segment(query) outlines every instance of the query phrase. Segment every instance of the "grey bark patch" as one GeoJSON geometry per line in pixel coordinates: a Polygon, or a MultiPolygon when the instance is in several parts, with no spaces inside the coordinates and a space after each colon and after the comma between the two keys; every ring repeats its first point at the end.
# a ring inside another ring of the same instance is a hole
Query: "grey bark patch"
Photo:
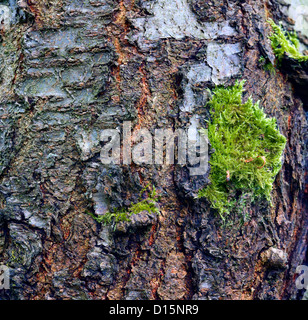
{"type": "Polygon", "coordinates": [[[308,4],[307,0],[286,0],[280,3],[284,6],[282,6],[282,10],[284,14],[285,14],[294,21],[294,28],[296,31],[300,31],[301,33],[307,37],[308,37],[308,4]]]}
{"type": "Polygon", "coordinates": [[[34,215],[30,217],[28,221],[29,221],[29,225],[33,227],[44,229],[46,229],[47,232],[50,224],[50,222],[48,218],[43,218],[37,215],[34,215]]]}
{"type": "Polygon", "coordinates": [[[113,230],[112,232],[110,226],[106,226],[102,225],[102,227],[99,233],[99,240],[97,240],[97,244],[98,246],[102,246],[105,250],[111,250],[113,247],[113,230]]]}
{"type": "Polygon", "coordinates": [[[198,63],[200,64],[196,64],[192,65],[187,75],[188,80],[194,85],[203,82],[210,81],[211,77],[211,69],[204,63],[198,63]]]}
{"type": "Polygon", "coordinates": [[[183,106],[181,109],[181,111],[187,112],[191,112],[195,106],[195,100],[194,93],[192,89],[191,84],[188,83],[185,87],[184,90],[184,97],[183,106]]]}
{"type": "Polygon", "coordinates": [[[115,274],[117,270],[116,262],[116,258],[111,254],[106,254],[102,252],[100,248],[94,247],[93,251],[87,254],[88,260],[84,266],[82,273],[82,277],[90,277],[96,279],[103,285],[110,285],[113,281],[115,274]]]}
{"type": "Polygon", "coordinates": [[[212,39],[222,35],[228,36],[232,36],[236,35],[236,31],[231,27],[227,21],[221,22],[209,22],[201,23],[197,21],[196,17],[191,10],[186,0],[159,0],[154,3],[152,1],[147,8],[153,16],[148,16],[150,17],[131,19],[135,27],[141,30],[139,37],[151,40],[157,40],[167,38],[173,38],[179,40],[188,37],[199,39],[212,39]]]}
{"type": "Polygon", "coordinates": [[[105,198],[105,194],[101,191],[98,192],[93,194],[92,197],[92,198],[94,202],[94,208],[95,212],[97,215],[101,215],[105,214],[108,210],[108,205],[105,198]]]}
{"type": "Polygon", "coordinates": [[[12,159],[19,144],[16,140],[16,123],[21,116],[25,111],[25,107],[16,101],[17,102],[9,102],[0,104],[0,175],[8,165],[11,159],[12,159]]]}
{"type": "Polygon", "coordinates": [[[261,258],[262,262],[272,268],[279,269],[283,269],[287,268],[288,258],[287,253],[283,250],[272,247],[267,250],[263,252],[262,251],[261,258]]]}
{"type": "Polygon", "coordinates": [[[70,269],[66,268],[55,272],[52,279],[52,283],[55,289],[55,297],[60,299],[64,297],[67,299],[74,300],[87,300],[89,299],[89,295],[85,292],[84,291],[83,284],[81,280],[75,277],[72,281],[70,278],[71,272],[70,274],[70,269]]]}
{"type": "Polygon", "coordinates": [[[12,127],[7,121],[0,120],[0,126],[1,130],[0,135],[0,174],[1,174],[8,164],[9,161],[11,157],[10,155],[12,150],[13,142],[12,136],[13,132],[12,127]]]}
{"type": "Polygon", "coordinates": [[[27,269],[30,267],[35,257],[41,252],[42,248],[40,237],[36,233],[36,232],[27,227],[20,224],[12,223],[9,226],[9,231],[11,242],[11,244],[8,250],[8,253],[10,257],[10,261],[11,265],[16,266],[21,266],[27,269]]]}
{"type": "Polygon", "coordinates": [[[12,19],[12,14],[8,6],[2,5],[0,5],[0,25],[1,25],[0,29],[6,31],[10,28],[11,23],[12,19]]]}
{"type": "Polygon", "coordinates": [[[77,127],[76,130],[77,132],[75,136],[77,143],[81,153],[81,161],[85,161],[89,159],[93,156],[95,152],[99,152],[100,151],[99,144],[99,133],[97,130],[93,130],[90,132],[86,132],[86,131],[82,129],[77,127]]]}
{"type": "Polygon", "coordinates": [[[230,44],[219,44],[214,42],[209,44],[207,50],[207,61],[209,65],[212,69],[212,79],[215,84],[220,84],[226,79],[239,74],[241,70],[241,60],[240,56],[242,48],[240,43],[230,44]]]}
{"type": "Polygon", "coordinates": [[[63,99],[66,97],[66,93],[60,88],[59,87],[58,80],[53,76],[50,77],[42,78],[38,80],[34,80],[30,79],[24,82],[21,88],[21,89],[20,93],[26,95],[30,97],[55,97],[63,99]]]}
{"type": "Polygon", "coordinates": [[[186,76],[188,83],[185,85],[184,90],[184,95],[183,106],[181,107],[181,111],[186,112],[192,112],[193,110],[196,106],[196,100],[195,95],[193,90],[193,86],[210,81],[211,79],[211,68],[204,63],[198,63],[200,64],[195,64],[191,66],[189,71],[186,76]]]}

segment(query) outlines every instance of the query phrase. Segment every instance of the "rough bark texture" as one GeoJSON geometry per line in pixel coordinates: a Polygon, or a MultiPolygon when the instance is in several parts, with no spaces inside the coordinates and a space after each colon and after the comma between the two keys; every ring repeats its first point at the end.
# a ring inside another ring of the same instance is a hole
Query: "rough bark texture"
{"type": "MultiPolygon", "coordinates": [[[[274,62],[274,58],[267,36],[270,30],[266,20],[271,17],[277,20],[283,17],[280,4],[276,1],[194,0],[77,0],[0,1],[7,8],[2,15],[0,54],[1,63],[0,130],[0,262],[11,268],[11,289],[0,291],[0,299],[296,299],[301,297],[294,283],[296,266],[304,263],[307,247],[307,207],[304,201],[305,185],[307,126],[303,90],[296,91],[296,82],[278,70],[273,74],[263,70],[258,61],[261,55],[274,62]],[[208,96],[206,89],[218,84],[231,85],[237,79],[247,79],[245,99],[251,95],[254,101],[260,100],[267,114],[276,118],[280,131],[288,138],[283,160],[283,167],[276,179],[273,192],[273,207],[265,201],[243,208],[253,217],[242,225],[240,217],[231,217],[228,226],[221,226],[220,218],[211,210],[207,201],[194,199],[199,188],[208,183],[208,174],[191,178],[186,167],[174,166],[105,166],[100,161],[99,131],[105,128],[119,127],[123,120],[132,120],[135,127],[156,128],[162,127],[185,128],[198,116],[201,122],[209,116],[205,106],[208,96]],[[159,202],[160,216],[141,214],[132,222],[123,224],[115,231],[96,222],[87,212],[101,213],[110,208],[127,205],[138,198],[140,190],[149,182],[156,186],[161,197],[159,202]]],[[[302,78],[307,89],[307,74],[302,67],[302,78]]]]}

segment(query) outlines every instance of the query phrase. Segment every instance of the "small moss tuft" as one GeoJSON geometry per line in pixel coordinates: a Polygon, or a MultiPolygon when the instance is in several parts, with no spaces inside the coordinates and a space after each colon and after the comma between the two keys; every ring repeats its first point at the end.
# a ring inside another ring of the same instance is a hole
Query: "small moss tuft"
{"type": "Polygon", "coordinates": [[[150,213],[159,213],[159,210],[157,206],[158,197],[157,192],[155,186],[151,187],[153,189],[148,191],[148,195],[146,199],[141,200],[141,196],[149,189],[149,185],[141,190],[140,195],[139,202],[133,204],[129,207],[124,207],[117,209],[112,212],[108,212],[103,215],[97,216],[95,214],[88,212],[87,213],[98,222],[104,225],[113,225],[115,229],[118,222],[125,221],[130,221],[130,217],[134,214],[138,214],[143,211],[147,211],[150,213]]]}
{"type": "Polygon", "coordinates": [[[273,75],[277,74],[276,73],[276,70],[274,65],[264,57],[262,55],[259,59],[259,62],[264,71],[266,71],[272,74],[273,75]]]}
{"type": "Polygon", "coordinates": [[[290,33],[283,30],[282,26],[277,25],[272,19],[267,20],[270,24],[273,30],[272,34],[269,37],[274,53],[280,63],[285,53],[289,56],[289,57],[299,61],[299,62],[308,61],[308,56],[302,55],[299,51],[299,41],[297,37],[295,32],[290,33]]]}
{"type": "Polygon", "coordinates": [[[279,133],[276,124],[276,119],[267,117],[263,110],[259,106],[258,102],[254,104],[250,97],[244,104],[242,100],[243,86],[245,82],[241,81],[228,88],[216,87],[208,104],[210,111],[211,118],[208,122],[208,129],[200,130],[208,134],[209,140],[214,151],[209,162],[211,166],[210,177],[210,184],[199,191],[198,198],[205,197],[209,200],[211,206],[217,210],[223,220],[236,205],[238,199],[244,195],[248,195],[251,200],[261,196],[269,200],[274,180],[281,167],[281,158],[287,139],[279,133]]]}

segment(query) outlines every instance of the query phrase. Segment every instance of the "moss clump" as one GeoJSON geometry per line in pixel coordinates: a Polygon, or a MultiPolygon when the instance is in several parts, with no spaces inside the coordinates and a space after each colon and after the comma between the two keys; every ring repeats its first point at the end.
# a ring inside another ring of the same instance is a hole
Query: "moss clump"
{"type": "Polygon", "coordinates": [[[237,200],[247,194],[251,200],[261,196],[269,200],[272,187],[275,177],[281,168],[281,158],[287,139],[277,131],[276,119],[267,117],[263,110],[259,106],[258,102],[254,104],[250,98],[243,104],[242,97],[244,81],[227,88],[216,87],[209,103],[211,119],[208,123],[208,130],[203,129],[208,135],[209,140],[214,151],[209,162],[211,166],[210,177],[210,184],[199,191],[198,198],[206,197],[213,208],[217,209],[223,220],[236,204],[237,200]]]}
{"type": "Polygon", "coordinates": [[[295,32],[291,33],[284,31],[281,26],[275,24],[275,23],[272,19],[268,19],[269,22],[273,30],[272,34],[269,37],[274,53],[280,63],[285,53],[289,56],[289,57],[299,61],[299,62],[308,61],[308,56],[302,55],[299,51],[299,41],[297,37],[295,32]]]}
{"type": "Polygon", "coordinates": [[[267,59],[262,56],[259,58],[259,62],[263,69],[263,70],[268,72],[272,74],[273,75],[277,74],[276,73],[276,70],[274,65],[269,61],[267,61],[267,59]]]}
{"type": "Polygon", "coordinates": [[[133,204],[129,207],[124,207],[117,209],[112,212],[108,212],[103,215],[97,216],[92,213],[86,212],[93,217],[96,221],[105,225],[113,225],[115,229],[118,222],[125,221],[130,221],[130,217],[134,214],[138,214],[143,211],[147,211],[150,213],[159,213],[159,210],[157,206],[158,197],[157,192],[155,186],[152,187],[152,190],[149,191],[146,199],[141,200],[141,197],[145,191],[146,192],[149,187],[149,184],[143,189],[141,190],[139,200],[137,203],[133,204]]]}

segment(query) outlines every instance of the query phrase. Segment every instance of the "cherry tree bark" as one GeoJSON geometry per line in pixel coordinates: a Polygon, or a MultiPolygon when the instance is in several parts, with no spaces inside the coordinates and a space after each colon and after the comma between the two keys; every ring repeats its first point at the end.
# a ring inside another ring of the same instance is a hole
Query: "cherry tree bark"
{"type": "MultiPolygon", "coordinates": [[[[266,19],[283,20],[292,28],[292,19],[287,17],[287,6],[276,0],[215,0],[211,1],[199,0],[47,0],[0,1],[1,36],[0,51],[0,263],[10,268],[10,290],[0,290],[0,299],[230,299],[301,299],[303,292],[295,287],[296,267],[307,262],[307,162],[307,123],[305,111],[307,107],[307,65],[285,60],[281,68],[272,73],[265,70],[259,62],[261,56],[275,64],[275,60],[268,37],[271,29],[266,19]],[[244,100],[250,96],[263,107],[268,116],[276,118],[279,129],[287,139],[282,169],[276,178],[272,194],[272,205],[265,201],[241,204],[243,215],[248,214],[251,218],[243,223],[241,216],[231,216],[225,226],[205,199],[195,199],[199,189],[209,183],[208,172],[202,176],[190,176],[187,166],[171,165],[105,165],[100,160],[100,133],[102,129],[121,128],[123,121],[131,121],[134,128],[148,128],[151,132],[156,128],[186,128],[197,122],[203,127],[210,114],[205,106],[209,98],[208,90],[218,85],[231,86],[238,79],[246,79],[244,100]],[[103,214],[114,208],[128,206],[139,198],[140,191],[149,183],[158,189],[160,215],[143,212],[114,230],[95,221],[88,213],[103,214]]],[[[307,45],[307,36],[299,32],[303,48],[307,45]]]]}

